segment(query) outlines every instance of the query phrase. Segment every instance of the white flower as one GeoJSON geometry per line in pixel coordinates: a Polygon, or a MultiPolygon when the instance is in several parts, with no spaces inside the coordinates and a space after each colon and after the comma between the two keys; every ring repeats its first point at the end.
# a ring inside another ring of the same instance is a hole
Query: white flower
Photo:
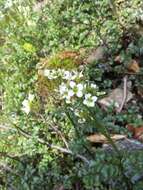
{"type": "Polygon", "coordinates": [[[44,77],[45,76],[50,80],[58,78],[58,72],[54,70],[45,69],[43,73],[44,77]]]}
{"type": "Polygon", "coordinates": [[[29,94],[28,97],[28,99],[31,103],[34,99],[34,95],[33,94],[29,94]]]}
{"type": "Polygon", "coordinates": [[[58,78],[58,74],[57,73],[54,69],[52,72],[51,70],[51,73],[49,77],[48,77],[50,80],[58,78]]]}
{"type": "Polygon", "coordinates": [[[91,84],[91,88],[96,89],[97,87],[97,85],[95,84],[91,84]]]}
{"type": "Polygon", "coordinates": [[[9,8],[12,7],[13,3],[12,0],[7,0],[5,3],[5,8],[9,8]]]}
{"type": "Polygon", "coordinates": [[[84,85],[80,83],[76,85],[77,84],[73,81],[70,81],[69,85],[73,90],[77,97],[82,97],[83,95],[83,93],[84,85]]]}
{"type": "Polygon", "coordinates": [[[71,103],[71,99],[74,95],[74,91],[72,90],[68,90],[66,94],[64,96],[65,100],[67,104],[71,103]]]}
{"type": "Polygon", "coordinates": [[[77,71],[73,71],[71,78],[71,80],[75,80],[78,76],[78,72],[77,71]]]}
{"type": "Polygon", "coordinates": [[[83,96],[83,92],[81,91],[79,91],[76,93],[77,97],[81,98],[83,96]]]}
{"type": "Polygon", "coordinates": [[[59,91],[62,96],[67,90],[67,86],[63,83],[59,86],[59,91]]]}
{"type": "Polygon", "coordinates": [[[89,107],[94,107],[96,100],[97,102],[97,97],[96,96],[92,96],[90,93],[85,95],[85,100],[84,98],[83,104],[87,105],[89,107]]]}
{"type": "Polygon", "coordinates": [[[61,97],[62,95],[62,98],[66,100],[66,103],[71,103],[71,99],[74,95],[75,94],[73,90],[72,89],[68,89],[65,83],[63,83],[59,86],[59,90],[61,97]]]}
{"type": "Polygon", "coordinates": [[[22,111],[23,111],[28,115],[30,113],[31,109],[31,104],[34,99],[34,95],[30,94],[28,95],[28,99],[26,99],[22,102],[23,108],[22,106],[22,111]]]}
{"type": "Polygon", "coordinates": [[[70,97],[74,96],[74,91],[72,90],[68,90],[68,95],[66,96],[70,97]]]}
{"type": "Polygon", "coordinates": [[[78,90],[83,90],[84,86],[84,85],[80,83],[78,84],[77,85],[78,90]]]}
{"type": "Polygon", "coordinates": [[[76,71],[73,71],[72,73],[71,80],[74,80],[78,78],[79,79],[83,77],[83,73],[81,71],[80,73],[76,71]]]}
{"type": "Polygon", "coordinates": [[[65,71],[63,75],[63,79],[70,80],[72,76],[70,72],[69,71],[65,71]]]}
{"type": "Polygon", "coordinates": [[[51,73],[52,72],[48,69],[45,69],[43,73],[44,76],[49,77],[51,73]]]}
{"type": "Polygon", "coordinates": [[[24,100],[22,103],[23,106],[21,110],[23,111],[28,115],[31,109],[30,108],[30,104],[28,100],[24,100]]]}
{"type": "Polygon", "coordinates": [[[83,95],[83,93],[84,85],[80,83],[77,85],[77,89],[76,93],[77,97],[82,97],[83,95]]]}

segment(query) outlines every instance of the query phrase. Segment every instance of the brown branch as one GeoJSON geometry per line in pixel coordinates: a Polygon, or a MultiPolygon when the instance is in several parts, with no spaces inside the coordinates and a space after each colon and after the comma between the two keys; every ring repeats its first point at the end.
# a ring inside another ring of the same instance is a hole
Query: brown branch
{"type": "Polygon", "coordinates": [[[58,134],[64,143],[67,149],[69,149],[68,143],[67,142],[61,131],[60,132],[56,126],[51,126],[54,131],[58,134]]]}
{"type": "Polygon", "coordinates": [[[60,130],[59,130],[57,125],[54,123],[52,123],[45,118],[40,114],[35,114],[42,119],[42,122],[43,120],[45,124],[49,123],[47,124],[50,125],[51,129],[55,131],[57,135],[59,135],[65,145],[68,150],[69,148],[68,144],[64,136],[60,130]]]}
{"type": "Polygon", "coordinates": [[[0,157],[5,157],[9,158],[13,160],[15,160],[19,162],[21,162],[18,156],[13,155],[6,152],[2,152],[4,151],[0,152],[0,157]]]}
{"type": "MultiPolygon", "coordinates": [[[[45,145],[50,148],[53,149],[55,149],[61,152],[62,153],[64,153],[72,155],[80,159],[87,164],[89,164],[89,160],[85,157],[79,154],[75,154],[69,149],[63,148],[49,143],[40,138],[37,138],[37,141],[41,144],[45,145]]],[[[28,133],[19,127],[15,124],[13,124],[18,131],[26,138],[30,139],[32,136],[28,133]]]]}

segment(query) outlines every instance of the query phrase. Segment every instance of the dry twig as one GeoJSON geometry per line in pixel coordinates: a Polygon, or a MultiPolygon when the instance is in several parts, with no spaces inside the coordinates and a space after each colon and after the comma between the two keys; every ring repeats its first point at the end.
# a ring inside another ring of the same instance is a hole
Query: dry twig
{"type": "Polygon", "coordinates": [[[124,81],[124,85],[123,89],[124,87],[123,92],[123,97],[122,102],[118,110],[117,111],[119,114],[121,112],[126,101],[127,95],[127,75],[126,75],[123,80],[124,81]]]}
{"type": "MultiPolygon", "coordinates": [[[[41,144],[45,145],[50,148],[53,149],[60,151],[62,153],[64,153],[69,154],[75,156],[75,157],[80,159],[87,164],[89,164],[89,160],[85,157],[82,155],[78,154],[74,154],[72,151],[72,150],[60,147],[49,143],[40,138],[37,138],[37,141],[41,144]]],[[[16,125],[14,123],[15,128],[25,137],[29,139],[33,136],[31,135],[16,125]]]]}

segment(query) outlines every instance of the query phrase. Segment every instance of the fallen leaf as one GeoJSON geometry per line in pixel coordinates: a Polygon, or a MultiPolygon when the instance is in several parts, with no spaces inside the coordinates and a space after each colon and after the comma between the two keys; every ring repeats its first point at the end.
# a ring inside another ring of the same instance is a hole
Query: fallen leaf
{"type": "MultiPolygon", "coordinates": [[[[98,103],[105,109],[110,106],[114,104],[116,109],[118,109],[120,106],[122,102],[124,94],[123,89],[119,88],[115,88],[117,89],[112,90],[112,92],[106,97],[99,100],[98,103]]],[[[129,101],[133,98],[133,94],[128,90],[127,89],[127,94],[126,103],[129,101]]]]}
{"type": "Polygon", "coordinates": [[[128,124],[127,126],[126,124],[126,128],[129,129],[127,130],[133,134],[135,133],[135,128],[132,124],[128,124]]]}
{"type": "Polygon", "coordinates": [[[137,87],[137,91],[138,95],[142,97],[143,99],[143,87],[137,87]]]}
{"type": "Polygon", "coordinates": [[[121,57],[120,55],[117,55],[114,60],[115,62],[120,64],[122,62],[121,57]]]}
{"type": "Polygon", "coordinates": [[[130,124],[129,124],[125,127],[133,134],[133,138],[137,139],[138,140],[143,142],[143,126],[142,126],[135,127],[134,125],[130,124]]]}
{"type": "MultiPolygon", "coordinates": [[[[93,143],[108,143],[108,140],[104,135],[100,134],[94,134],[89,136],[88,135],[87,140],[88,140],[93,143]]],[[[110,136],[113,141],[122,140],[120,139],[124,139],[127,137],[125,135],[115,134],[110,136]]]]}
{"type": "Polygon", "coordinates": [[[132,60],[128,67],[128,69],[130,72],[137,73],[140,71],[139,63],[135,60],[132,60]]]}

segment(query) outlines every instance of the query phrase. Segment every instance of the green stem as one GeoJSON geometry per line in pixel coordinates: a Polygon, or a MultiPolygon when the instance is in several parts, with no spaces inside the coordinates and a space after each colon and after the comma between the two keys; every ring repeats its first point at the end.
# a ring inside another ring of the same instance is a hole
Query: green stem
{"type": "MultiPolygon", "coordinates": [[[[79,139],[81,138],[80,132],[79,131],[77,127],[76,128],[76,124],[70,115],[69,111],[66,109],[66,114],[69,119],[71,123],[74,127],[76,133],[79,139]]],[[[92,153],[88,147],[84,144],[83,145],[83,146],[87,151],[91,157],[93,160],[94,158],[94,157],[92,153]]]]}

